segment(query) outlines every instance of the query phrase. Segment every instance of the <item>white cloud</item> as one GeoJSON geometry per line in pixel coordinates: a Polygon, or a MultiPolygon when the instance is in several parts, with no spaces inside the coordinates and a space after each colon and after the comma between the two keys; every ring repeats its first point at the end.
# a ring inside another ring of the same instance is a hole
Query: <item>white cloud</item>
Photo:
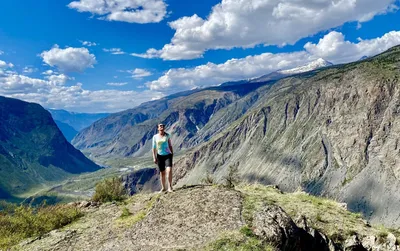
{"type": "Polygon", "coordinates": [[[59,74],[51,70],[47,70],[47,71],[41,73],[44,75],[48,75],[59,74]]]}
{"type": "Polygon", "coordinates": [[[209,63],[188,69],[184,68],[171,69],[158,79],[147,83],[146,85],[152,90],[156,90],[168,93],[172,93],[181,90],[188,90],[193,88],[210,86],[220,84],[224,82],[249,78],[266,74],[281,69],[285,69],[299,66],[316,59],[311,55],[303,51],[299,52],[274,54],[270,53],[265,53],[253,56],[249,56],[239,59],[232,59],[220,64],[209,63]]]}
{"type": "Polygon", "coordinates": [[[0,55],[3,55],[4,53],[5,52],[0,50],[0,55]]]}
{"type": "Polygon", "coordinates": [[[205,20],[196,15],[189,17],[184,17],[169,23],[170,27],[176,31],[170,43],[165,45],[162,50],[150,49],[145,53],[141,54],[135,53],[131,55],[147,58],[161,57],[165,60],[191,59],[201,57],[206,50],[215,49],[230,49],[236,47],[249,48],[259,44],[270,45],[280,45],[293,44],[300,39],[341,25],[347,22],[355,21],[360,23],[368,21],[377,15],[396,10],[395,0],[289,0],[222,0],[222,2],[214,6],[209,16],[205,20]]]}
{"type": "Polygon", "coordinates": [[[153,58],[159,58],[161,56],[162,52],[162,50],[158,50],[151,48],[146,51],[146,53],[140,54],[136,53],[132,53],[131,55],[137,57],[152,59],[153,58]]]}
{"type": "Polygon", "coordinates": [[[152,74],[151,72],[145,69],[135,68],[137,69],[127,71],[127,72],[132,74],[132,78],[137,79],[139,79],[153,75],[152,74]]]}
{"type": "Polygon", "coordinates": [[[59,75],[54,75],[46,76],[45,79],[47,79],[51,84],[56,85],[60,84],[64,84],[69,80],[74,80],[74,78],[72,77],[68,77],[67,75],[63,74],[57,74],[59,75]]]}
{"type": "MultiPolygon", "coordinates": [[[[66,87],[67,82],[74,79],[64,74],[55,73],[51,70],[46,71],[44,79],[31,78],[6,69],[10,68],[11,63],[0,61],[4,68],[0,68],[0,95],[8,96],[42,104],[46,107],[60,108],[83,112],[114,112],[133,107],[143,102],[159,98],[167,94],[195,88],[216,85],[229,81],[257,77],[278,70],[288,69],[306,64],[318,58],[323,58],[337,64],[357,60],[363,56],[373,56],[395,45],[400,44],[400,31],[393,31],[374,39],[365,40],[361,39],[357,42],[346,41],[342,33],[333,31],[322,38],[317,44],[307,43],[302,51],[287,53],[266,53],[238,59],[232,59],[220,64],[209,63],[192,68],[183,68],[171,69],[155,81],[146,82],[146,86],[151,89],[139,92],[131,91],[105,90],[90,91],[83,88],[81,83],[66,87]]],[[[134,77],[139,78],[150,76],[151,72],[145,69],[137,68],[128,72],[134,77]]],[[[117,83],[108,83],[113,85],[117,83]]]]}
{"type": "Polygon", "coordinates": [[[344,63],[358,60],[364,56],[372,56],[382,52],[396,45],[400,44],[400,31],[392,31],[378,38],[368,40],[364,40],[360,39],[358,43],[353,43],[349,41],[345,41],[345,38],[343,34],[338,32],[333,31],[325,36],[324,38],[320,39],[318,44],[314,44],[309,42],[304,47],[309,53],[335,63],[344,63]]]}
{"type": "Polygon", "coordinates": [[[103,51],[108,52],[109,52],[114,55],[120,55],[125,54],[124,50],[123,52],[121,48],[113,48],[109,49],[103,48],[103,51]]]}
{"type": "Polygon", "coordinates": [[[357,43],[352,43],[344,40],[343,34],[333,31],[320,40],[318,44],[306,43],[304,51],[274,54],[268,53],[237,59],[232,59],[220,64],[209,63],[192,68],[183,68],[171,69],[155,81],[145,83],[151,90],[155,90],[170,94],[169,93],[201,87],[216,85],[229,81],[244,79],[263,75],[277,70],[288,69],[295,67],[304,65],[319,58],[323,58],[336,64],[349,62],[358,60],[363,56],[373,56],[393,46],[400,44],[400,31],[393,31],[388,33],[381,37],[369,40],[361,40],[357,43]]]}
{"type": "Polygon", "coordinates": [[[60,71],[67,72],[81,72],[87,68],[93,68],[93,65],[97,63],[94,55],[89,52],[87,48],[75,48],[69,47],[65,49],[60,49],[56,44],[51,50],[47,51],[43,51],[40,55],[45,63],[53,67],[57,67],[60,71]]]}
{"type": "Polygon", "coordinates": [[[107,85],[112,86],[123,86],[128,84],[128,82],[109,82],[111,83],[107,83],[107,85]]]}
{"type": "Polygon", "coordinates": [[[7,63],[4,61],[0,60],[0,68],[12,68],[15,66],[11,63],[7,63]]]}
{"type": "Polygon", "coordinates": [[[156,23],[161,21],[167,13],[166,8],[168,7],[163,0],[82,0],[69,3],[68,8],[75,9],[80,12],[89,12],[95,15],[99,15],[101,20],[114,21],[119,21],[133,23],[156,23]]]}
{"type": "Polygon", "coordinates": [[[31,66],[27,66],[23,68],[23,73],[30,74],[37,71],[38,69],[31,66]]]}
{"type": "Polygon", "coordinates": [[[95,46],[96,46],[98,45],[94,42],[86,41],[79,41],[83,44],[82,45],[90,47],[95,46]]]}
{"type": "Polygon", "coordinates": [[[9,74],[4,76],[0,75],[0,95],[11,97],[41,104],[42,106],[50,108],[65,109],[78,112],[115,112],[135,107],[141,103],[149,100],[161,98],[164,94],[148,90],[140,92],[130,91],[106,90],[100,90],[92,91],[84,89],[81,83],[70,86],[65,86],[66,81],[72,79],[63,74],[55,76],[49,76],[46,80],[42,79],[38,79],[16,74],[9,74]]]}

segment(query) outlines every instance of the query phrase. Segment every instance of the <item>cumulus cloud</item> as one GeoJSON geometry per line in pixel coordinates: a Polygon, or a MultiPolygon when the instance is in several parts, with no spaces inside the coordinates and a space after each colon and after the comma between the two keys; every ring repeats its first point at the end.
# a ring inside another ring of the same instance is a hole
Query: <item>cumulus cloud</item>
{"type": "Polygon", "coordinates": [[[131,55],[147,58],[161,57],[165,60],[191,59],[201,57],[206,50],[215,49],[230,49],[236,47],[249,48],[259,44],[268,45],[280,45],[293,44],[300,39],[341,25],[347,22],[354,21],[360,23],[368,21],[376,15],[385,13],[397,8],[394,4],[396,0],[318,0],[239,0],[222,0],[222,2],[214,6],[209,16],[205,19],[195,15],[188,17],[184,17],[169,23],[170,27],[176,31],[170,43],[165,45],[161,50],[150,49],[144,54],[136,53],[131,55]]]}
{"type": "Polygon", "coordinates": [[[57,67],[60,71],[65,72],[81,72],[88,68],[93,68],[93,65],[97,63],[94,55],[89,52],[87,48],[75,48],[69,47],[65,49],[60,49],[58,45],[55,45],[51,50],[47,51],[43,51],[40,55],[45,63],[53,67],[57,67]]]}
{"type": "Polygon", "coordinates": [[[319,40],[318,44],[314,44],[309,42],[304,47],[309,53],[335,63],[345,63],[357,60],[364,56],[372,56],[385,51],[390,48],[396,45],[400,44],[400,31],[392,31],[378,38],[368,40],[364,40],[360,39],[358,43],[353,43],[349,41],[345,41],[345,37],[342,33],[333,31],[325,36],[319,40]]]}
{"type": "Polygon", "coordinates": [[[72,77],[68,77],[67,75],[63,74],[57,74],[59,75],[54,75],[46,76],[45,79],[47,79],[49,82],[50,83],[54,85],[63,84],[64,84],[69,80],[74,80],[74,78],[72,77]]]}
{"type": "Polygon", "coordinates": [[[137,79],[139,79],[153,75],[152,74],[151,72],[145,69],[135,68],[137,69],[127,71],[127,72],[132,74],[132,78],[137,79]]]}
{"type": "Polygon", "coordinates": [[[358,60],[363,56],[373,56],[388,49],[393,46],[400,44],[400,31],[393,31],[375,39],[365,40],[360,39],[358,43],[354,43],[344,40],[343,34],[338,32],[332,31],[321,39],[318,44],[308,43],[304,46],[305,50],[291,53],[282,53],[274,54],[268,53],[237,59],[232,59],[220,64],[209,63],[192,68],[183,68],[171,69],[162,76],[156,80],[145,83],[152,90],[157,90],[166,93],[172,93],[178,91],[221,84],[224,82],[249,78],[263,75],[278,70],[284,70],[304,65],[319,58],[322,58],[336,64],[341,63],[345,63],[358,60]]]}
{"type": "Polygon", "coordinates": [[[44,75],[49,75],[58,74],[52,70],[48,70],[44,72],[41,73],[44,75]]]}
{"type": "Polygon", "coordinates": [[[142,92],[110,90],[100,90],[92,91],[84,89],[81,83],[70,86],[64,85],[67,81],[73,79],[63,74],[49,76],[45,79],[32,78],[14,73],[12,74],[0,75],[0,95],[21,99],[26,101],[38,103],[47,108],[65,109],[78,112],[115,112],[131,108],[136,106],[143,102],[160,98],[164,95],[159,92],[156,92],[147,90],[142,92]]]}
{"type": "Polygon", "coordinates": [[[68,8],[75,9],[80,12],[90,12],[91,14],[100,16],[99,19],[110,21],[119,21],[131,23],[157,23],[163,20],[167,13],[166,9],[167,7],[166,3],[162,0],[81,0],[72,2],[68,4],[68,8]]]}
{"type": "Polygon", "coordinates": [[[112,86],[123,86],[128,84],[128,82],[109,82],[111,83],[107,83],[107,85],[112,86]]]}
{"type": "Polygon", "coordinates": [[[38,69],[31,66],[27,66],[23,68],[23,73],[30,74],[36,72],[38,69]]]}
{"type": "Polygon", "coordinates": [[[162,52],[162,50],[157,50],[153,48],[146,50],[146,53],[139,54],[137,53],[131,53],[132,56],[144,58],[150,59],[155,58],[159,58],[161,56],[162,52]]]}
{"type": "MultiPolygon", "coordinates": [[[[165,95],[180,91],[201,87],[217,85],[224,82],[256,77],[278,70],[283,70],[304,65],[319,58],[323,58],[334,63],[344,63],[357,60],[363,56],[373,56],[395,45],[400,44],[400,31],[393,31],[374,39],[365,40],[361,39],[357,42],[346,41],[343,34],[333,31],[326,35],[317,43],[308,43],[304,46],[304,50],[288,53],[265,53],[238,59],[232,59],[220,64],[209,63],[192,68],[181,68],[171,69],[156,80],[147,82],[146,87],[150,89],[139,92],[133,91],[103,90],[91,91],[83,88],[82,84],[75,84],[71,86],[66,86],[67,82],[74,79],[64,74],[56,73],[50,70],[45,72],[43,79],[32,78],[18,74],[9,70],[11,63],[0,61],[4,68],[0,68],[0,95],[8,96],[42,104],[46,107],[60,108],[83,112],[114,112],[133,107],[143,102],[159,98],[165,95]]],[[[135,78],[140,78],[150,76],[151,72],[145,69],[137,68],[128,72],[135,78]]],[[[108,85],[117,86],[116,82],[108,85]]],[[[118,83],[119,86],[125,83],[118,83]]]]}
{"type": "Polygon", "coordinates": [[[90,47],[98,45],[94,42],[86,41],[79,41],[83,44],[82,45],[90,47]]]}
{"type": "Polygon", "coordinates": [[[114,55],[120,55],[125,54],[124,50],[123,52],[121,48],[113,48],[109,49],[103,48],[103,51],[108,52],[109,52],[114,55]]]}
{"type": "Polygon", "coordinates": [[[15,66],[11,63],[7,63],[4,61],[0,60],[0,68],[11,68],[15,66]]]}
{"type": "Polygon", "coordinates": [[[303,50],[302,52],[284,53],[275,54],[269,53],[265,53],[253,56],[249,56],[239,59],[232,59],[220,64],[209,63],[192,68],[183,68],[171,69],[158,79],[147,83],[146,85],[152,90],[156,90],[168,93],[172,93],[181,90],[186,90],[198,87],[205,87],[220,84],[224,82],[249,78],[266,74],[281,69],[296,67],[315,60],[313,56],[303,50]]]}

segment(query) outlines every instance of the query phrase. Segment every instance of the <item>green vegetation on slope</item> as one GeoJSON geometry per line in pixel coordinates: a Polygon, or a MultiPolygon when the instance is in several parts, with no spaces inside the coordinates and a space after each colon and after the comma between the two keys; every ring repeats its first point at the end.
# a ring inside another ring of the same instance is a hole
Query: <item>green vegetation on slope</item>
{"type": "Polygon", "coordinates": [[[23,197],[28,194],[33,190],[38,190],[77,174],[99,170],[101,168],[87,158],[70,144],[66,140],[51,117],[50,113],[38,104],[25,102],[17,99],[7,98],[0,96],[0,182],[3,193],[7,193],[8,196],[23,197]]]}
{"type": "Polygon", "coordinates": [[[16,205],[4,202],[0,202],[0,250],[6,250],[17,243],[26,238],[40,236],[51,231],[51,230],[60,228],[72,222],[83,215],[76,207],[63,205],[49,206],[43,205],[36,208],[34,207],[24,205],[16,206],[16,205]]]}
{"type": "Polygon", "coordinates": [[[95,189],[95,193],[92,198],[93,201],[100,202],[121,201],[125,199],[126,191],[125,193],[123,185],[120,177],[113,177],[109,178],[102,181],[97,184],[95,189]]]}

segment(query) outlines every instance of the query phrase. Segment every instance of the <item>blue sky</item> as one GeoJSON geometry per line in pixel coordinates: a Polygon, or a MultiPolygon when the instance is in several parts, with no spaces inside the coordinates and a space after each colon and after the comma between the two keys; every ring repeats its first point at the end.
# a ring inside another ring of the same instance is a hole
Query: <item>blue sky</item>
{"type": "Polygon", "coordinates": [[[400,2],[391,0],[336,0],[301,0],[297,1],[281,0],[209,0],[205,1],[183,0],[40,0],[3,0],[0,4],[0,95],[8,96],[39,103],[48,108],[57,108],[80,112],[114,112],[134,107],[140,103],[183,90],[214,85],[227,81],[256,77],[276,70],[294,68],[320,58],[336,63],[344,63],[356,60],[363,56],[372,56],[400,43],[400,14],[397,6],[400,2]]]}

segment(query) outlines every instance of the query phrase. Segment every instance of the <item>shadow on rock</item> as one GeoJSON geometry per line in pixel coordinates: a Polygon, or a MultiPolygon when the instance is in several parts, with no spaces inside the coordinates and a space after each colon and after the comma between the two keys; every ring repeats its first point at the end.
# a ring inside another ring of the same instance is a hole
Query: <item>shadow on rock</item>
{"type": "Polygon", "coordinates": [[[160,189],[159,178],[159,176],[157,172],[157,169],[153,168],[143,168],[123,176],[122,178],[124,183],[124,187],[129,195],[132,195],[142,191],[147,192],[152,192],[156,191],[160,189]]]}

